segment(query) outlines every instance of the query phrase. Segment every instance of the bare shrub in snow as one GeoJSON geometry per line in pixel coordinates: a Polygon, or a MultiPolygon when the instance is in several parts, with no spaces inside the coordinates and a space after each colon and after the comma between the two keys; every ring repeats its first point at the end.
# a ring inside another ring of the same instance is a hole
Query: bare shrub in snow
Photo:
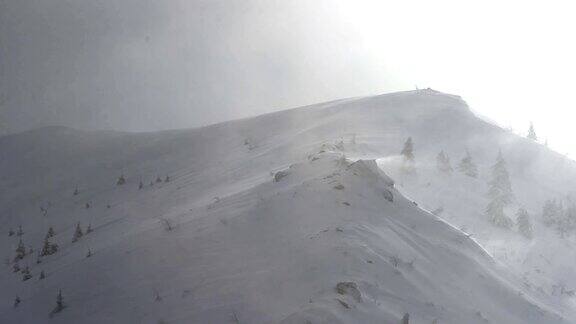
{"type": "Polygon", "coordinates": [[[403,160],[402,171],[406,173],[414,173],[415,171],[415,159],[413,151],[414,148],[412,139],[413,138],[409,137],[404,144],[404,146],[401,152],[402,157],[403,155],[403,160]]]}
{"type": "Polygon", "coordinates": [[[348,295],[358,302],[362,302],[362,298],[360,290],[358,288],[357,284],[353,282],[338,282],[336,286],[336,290],[338,294],[343,295],[348,295]]]}
{"type": "Polygon", "coordinates": [[[161,223],[162,223],[165,230],[168,231],[172,231],[173,229],[173,227],[168,219],[164,218],[161,219],[161,223]]]}

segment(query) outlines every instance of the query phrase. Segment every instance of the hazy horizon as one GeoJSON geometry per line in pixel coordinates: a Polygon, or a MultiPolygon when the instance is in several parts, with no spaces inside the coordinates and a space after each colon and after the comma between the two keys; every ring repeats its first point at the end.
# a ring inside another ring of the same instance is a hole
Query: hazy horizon
{"type": "Polygon", "coordinates": [[[62,0],[28,0],[0,3],[0,123],[3,132],[14,132],[50,125],[60,125],[83,129],[112,129],[126,131],[149,131],[194,127],[337,99],[430,87],[440,91],[462,96],[475,112],[523,135],[533,121],[539,138],[561,153],[576,154],[576,147],[571,143],[570,110],[576,108],[576,100],[570,96],[570,80],[576,71],[575,50],[569,39],[574,22],[570,21],[570,2],[556,1],[549,5],[513,1],[502,4],[496,1],[469,4],[455,1],[411,1],[400,3],[388,1],[257,1],[183,1],[163,2],[126,0],[72,3],[62,0]]]}

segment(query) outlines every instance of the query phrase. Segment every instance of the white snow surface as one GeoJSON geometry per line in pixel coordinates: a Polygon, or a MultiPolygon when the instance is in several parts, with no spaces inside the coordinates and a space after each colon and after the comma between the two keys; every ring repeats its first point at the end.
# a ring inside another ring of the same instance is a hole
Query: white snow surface
{"type": "Polygon", "coordinates": [[[538,221],[544,199],[571,196],[576,188],[574,162],[532,141],[517,136],[474,116],[461,98],[428,89],[336,101],[193,129],[148,133],[126,133],[107,131],[82,131],[60,127],[51,127],[0,138],[0,251],[7,262],[0,268],[0,323],[397,323],[408,312],[411,323],[576,323],[574,298],[557,294],[554,287],[561,284],[568,289],[576,286],[575,245],[573,238],[561,239],[538,221]],[[489,169],[501,149],[510,170],[515,199],[509,215],[522,205],[531,213],[537,237],[529,242],[515,230],[501,230],[491,225],[484,214],[489,169]],[[435,156],[442,149],[450,155],[454,167],[468,148],[480,170],[476,180],[455,172],[450,176],[440,175],[435,168],[435,156]],[[33,278],[22,282],[22,274],[11,272],[19,236],[7,234],[22,225],[22,242],[36,251],[18,262],[21,268],[29,265],[33,278]],[[417,174],[405,175],[398,170],[398,155],[407,136],[414,138],[417,174]],[[49,226],[54,227],[58,253],[35,260],[49,226]],[[94,231],[72,244],[72,236],[77,222],[85,229],[89,223],[94,231]],[[62,290],[65,308],[52,316],[58,290],[62,290]],[[335,287],[342,282],[353,282],[358,289],[341,294],[335,287]],[[128,183],[118,187],[115,182],[122,173],[128,183]],[[155,178],[169,175],[170,182],[154,183],[155,178]],[[428,212],[441,207],[443,211],[438,217],[428,212]],[[45,271],[47,278],[39,280],[39,271],[45,271]],[[13,308],[15,296],[22,302],[13,308]],[[137,189],[141,179],[145,188],[137,189]]]}

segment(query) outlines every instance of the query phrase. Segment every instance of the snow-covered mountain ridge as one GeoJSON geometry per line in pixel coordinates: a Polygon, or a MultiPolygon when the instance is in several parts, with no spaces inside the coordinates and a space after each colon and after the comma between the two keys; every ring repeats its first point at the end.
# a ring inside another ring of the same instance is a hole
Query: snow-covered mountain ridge
{"type": "MultiPolygon", "coordinates": [[[[525,245],[515,230],[492,229],[483,217],[487,171],[500,148],[509,165],[517,203],[536,214],[544,199],[573,192],[573,165],[557,154],[476,118],[459,97],[426,90],[331,102],[196,129],[151,133],[85,132],[64,128],[48,128],[0,138],[0,219],[2,254],[9,262],[0,273],[1,295],[0,323],[78,323],[160,323],[397,323],[405,313],[410,314],[410,323],[528,323],[572,322],[575,318],[571,300],[550,295],[546,286],[575,272],[571,265],[542,267],[540,273],[527,275],[528,285],[511,260],[495,260],[465,234],[470,233],[492,254],[491,247],[503,241],[518,248],[518,254],[531,264],[537,264],[537,254],[549,248],[550,234],[544,227],[534,241],[525,245]],[[12,272],[14,252],[20,237],[7,235],[10,228],[16,231],[21,224],[23,244],[40,251],[48,228],[53,226],[59,251],[36,262],[36,251],[17,263],[30,268],[33,278],[22,282],[22,274],[12,272]],[[434,158],[441,148],[453,156],[469,150],[480,167],[477,180],[456,173],[449,177],[436,175],[434,158]],[[414,137],[417,175],[409,177],[399,172],[397,156],[406,137],[414,137]],[[65,309],[50,318],[59,288],[63,291],[65,309]],[[72,244],[74,229],[78,222],[85,231],[89,223],[93,231],[72,244]],[[442,220],[419,208],[412,199],[429,211],[443,206],[442,220]],[[118,186],[115,181],[123,173],[127,183],[118,186]],[[15,295],[21,298],[19,306],[13,307],[15,295]],[[46,273],[46,279],[39,280],[40,270],[46,273]],[[465,233],[444,222],[464,228],[465,233]]],[[[553,244],[571,246],[570,240],[554,240],[553,244]]]]}

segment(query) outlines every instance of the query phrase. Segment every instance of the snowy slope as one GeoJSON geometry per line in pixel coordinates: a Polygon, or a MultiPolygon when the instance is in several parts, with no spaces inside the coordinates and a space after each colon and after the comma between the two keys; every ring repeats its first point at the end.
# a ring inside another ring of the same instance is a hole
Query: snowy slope
{"type": "MultiPolygon", "coordinates": [[[[54,227],[60,250],[37,265],[33,254],[18,263],[29,266],[34,277],[24,282],[8,263],[0,273],[0,323],[43,323],[55,305],[56,292],[62,288],[66,309],[52,317],[50,322],[173,323],[393,323],[409,312],[412,323],[542,323],[576,321],[570,300],[556,298],[527,285],[516,262],[491,258],[490,246],[502,241],[522,242],[517,233],[500,233],[479,217],[485,202],[485,179],[470,180],[457,175],[447,180],[435,174],[432,165],[440,148],[456,155],[469,148],[484,175],[500,147],[510,165],[513,184],[522,183],[516,199],[535,211],[546,194],[565,194],[576,188],[569,177],[575,169],[558,155],[476,118],[459,97],[426,90],[343,100],[190,130],[150,133],[82,132],[57,126],[0,138],[0,228],[5,233],[22,225],[24,244],[39,250],[49,225],[54,227]],[[414,137],[419,176],[407,179],[398,173],[394,162],[406,136],[414,137]],[[443,205],[445,220],[474,233],[488,252],[461,231],[418,207],[406,195],[428,209],[443,205]],[[79,221],[84,228],[90,223],[94,231],[72,244],[73,229],[79,221]],[[338,283],[352,282],[357,286],[340,295],[336,288],[338,283]],[[114,185],[120,173],[128,178],[125,186],[114,185]],[[456,195],[466,187],[460,202],[440,194],[456,195]],[[149,184],[157,178],[168,175],[171,181],[149,184]],[[377,166],[375,161],[396,180],[396,186],[377,166]],[[16,309],[12,305],[16,294],[23,300],[16,309]],[[48,277],[38,280],[41,269],[48,277]],[[140,179],[146,186],[138,190],[140,179]]],[[[570,246],[570,242],[550,238],[518,246],[519,254],[535,263],[529,256],[554,244],[570,246]]],[[[574,274],[574,266],[557,267],[552,263],[532,281],[551,282],[574,274]]],[[[1,253],[11,262],[19,237],[0,235],[1,253]]]]}

